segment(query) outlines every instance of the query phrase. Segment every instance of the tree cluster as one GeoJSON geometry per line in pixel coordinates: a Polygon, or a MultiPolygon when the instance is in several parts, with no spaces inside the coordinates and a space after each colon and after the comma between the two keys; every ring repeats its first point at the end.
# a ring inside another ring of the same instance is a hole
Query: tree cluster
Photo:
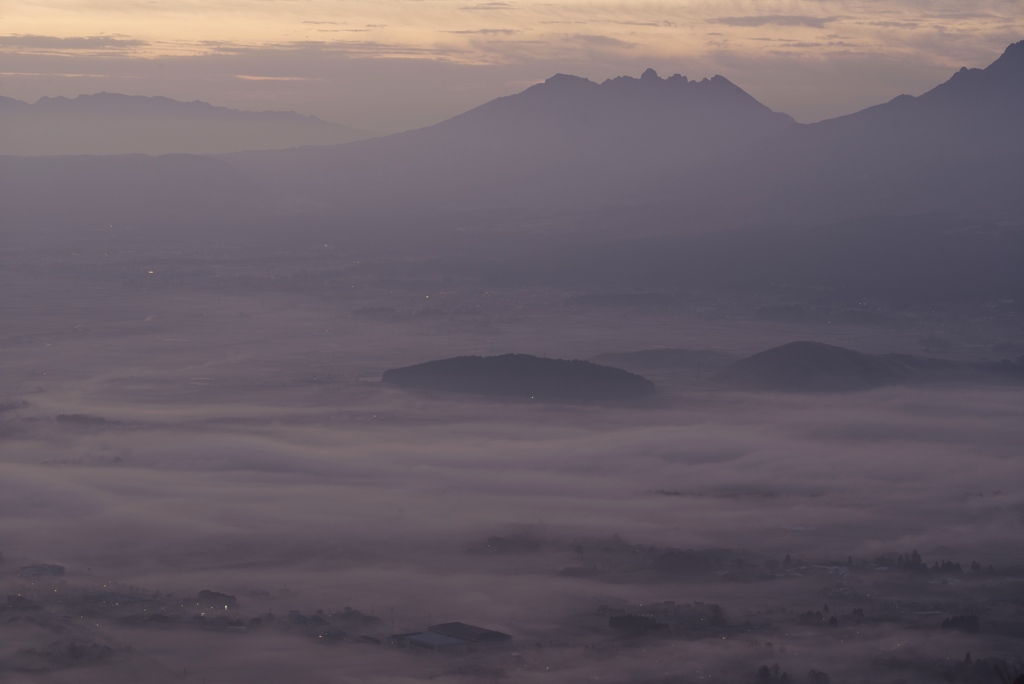
{"type": "Polygon", "coordinates": [[[609,627],[616,631],[629,635],[636,635],[668,630],[668,626],[652,617],[633,614],[620,615],[609,617],[609,627]]]}

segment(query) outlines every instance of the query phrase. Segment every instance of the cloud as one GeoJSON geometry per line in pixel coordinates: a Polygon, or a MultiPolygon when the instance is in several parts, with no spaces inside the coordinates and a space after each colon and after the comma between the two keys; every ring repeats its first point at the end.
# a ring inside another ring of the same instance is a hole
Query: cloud
{"type": "Polygon", "coordinates": [[[610,36],[593,34],[572,34],[571,39],[578,42],[589,45],[602,47],[625,48],[632,48],[635,44],[615,38],[610,36]]]}
{"type": "Polygon", "coordinates": [[[736,27],[758,27],[768,25],[795,27],[823,28],[830,23],[835,21],[840,17],[819,17],[803,15],[753,15],[751,16],[732,16],[712,18],[707,20],[708,22],[736,27]]]}
{"type": "Polygon", "coordinates": [[[675,22],[666,20],[656,21],[639,21],[617,20],[607,22],[613,24],[627,26],[653,27],[666,28],[674,28],[679,25],[675,22]]]}
{"type": "MultiPolygon", "coordinates": [[[[350,40],[322,41],[305,40],[284,42],[266,46],[262,49],[274,51],[305,51],[312,50],[328,53],[344,54],[359,57],[410,57],[419,56],[450,57],[454,55],[456,51],[448,47],[426,46],[402,43],[392,43],[377,41],[354,41],[350,40]]],[[[238,51],[246,48],[233,48],[238,51]]]]}
{"type": "Polygon", "coordinates": [[[296,76],[266,76],[242,74],[238,74],[233,77],[241,80],[258,81],[300,81],[323,80],[319,78],[296,76]]]}
{"type": "Polygon", "coordinates": [[[876,20],[864,22],[865,25],[887,28],[916,29],[922,26],[921,22],[913,21],[876,20]]]}
{"type": "Polygon", "coordinates": [[[23,77],[33,78],[38,77],[49,78],[68,78],[72,79],[83,78],[110,78],[109,74],[95,74],[76,72],[65,73],[57,72],[33,71],[0,71],[0,76],[23,77]]]}
{"type": "Polygon", "coordinates": [[[60,37],[24,34],[0,36],[0,47],[59,50],[122,50],[145,47],[151,44],[147,41],[136,39],[112,36],[60,37]]]}
{"type": "Polygon", "coordinates": [[[498,1],[493,1],[491,2],[486,2],[474,5],[464,6],[460,7],[461,10],[470,10],[474,11],[481,10],[485,11],[494,10],[513,10],[517,8],[511,3],[498,1]]]}
{"type": "Polygon", "coordinates": [[[523,32],[519,29],[504,29],[487,28],[483,29],[461,30],[449,30],[443,31],[446,33],[465,35],[511,35],[523,32]]]}

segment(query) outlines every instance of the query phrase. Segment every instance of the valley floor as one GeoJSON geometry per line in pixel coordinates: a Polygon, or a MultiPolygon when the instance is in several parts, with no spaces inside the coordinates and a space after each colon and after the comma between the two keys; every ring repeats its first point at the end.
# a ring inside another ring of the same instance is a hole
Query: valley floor
{"type": "Polygon", "coordinates": [[[525,353],[570,359],[662,347],[712,349],[739,357],[799,338],[875,353],[904,352],[976,361],[1021,355],[1021,316],[999,303],[917,306],[690,292],[609,300],[547,287],[494,287],[458,276],[310,251],[274,260],[233,252],[194,254],[127,251],[7,254],[2,268],[0,462],[0,627],[0,676],[14,682],[275,681],[745,682],[782,680],[849,682],[999,682],[997,667],[1015,668],[1024,652],[1024,550],[1019,543],[1024,509],[1024,394],[1018,386],[946,384],[824,395],[741,393],[718,388],[696,367],[653,368],[645,373],[660,389],[657,400],[613,405],[538,404],[396,390],[378,382],[387,368],[463,354],[525,353]],[[512,634],[512,647],[455,656],[409,652],[387,645],[388,637],[445,621],[462,621],[512,634]],[[203,614],[190,599],[205,589],[237,596],[239,607],[203,614]],[[642,634],[614,628],[612,618],[633,613],[666,626],[642,634]],[[63,577],[25,577],[19,568],[42,562],[66,567],[63,577]],[[352,611],[379,618],[353,624],[352,611]],[[927,567],[909,565],[914,550],[927,567]]]}

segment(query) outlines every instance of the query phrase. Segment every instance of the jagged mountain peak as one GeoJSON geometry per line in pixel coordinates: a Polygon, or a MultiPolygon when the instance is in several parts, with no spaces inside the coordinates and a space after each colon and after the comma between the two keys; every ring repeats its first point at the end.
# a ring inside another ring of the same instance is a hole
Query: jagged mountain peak
{"type": "Polygon", "coordinates": [[[638,77],[626,75],[610,78],[598,83],[582,77],[558,73],[539,84],[535,85],[516,95],[500,98],[480,108],[492,112],[497,108],[513,106],[550,105],[561,107],[574,106],[591,108],[591,114],[601,110],[644,110],[653,115],[660,110],[667,113],[680,108],[718,110],[734,115],[742,111],[768,113],[788,124],[794,121],[787,115],[773,112],[724,76],[718,75],[692,80],[678,73],[664,79],[652,68],[648,68],[638,77]]]}
{"type": "Polygon", "coordinates": [[[677,90],[687,86],[691,87],[710,84],[720,86],[727,85],[738,90],[742,90],[722,75],[715,75],[709,78],[705,77],[699,80],[690,80],[686,76],[676,73],[669,77],[663,78],[652,68],[648,68],[637,78],[630,76],[619,76],[602,81],[601,86],[612,87],[623,85],[656,88],[663,90],[677,90]]]}
{"type": "Polygon", "coordinates": [[[662,148],[665,140],[704,136],[718,137],[725,127],[730,130],[720,143],[731,148],[736,140],[750,140],[793,124],[792,118],[785,114],[774,112],[723,76],[693,80],[679,74],[663,79],[654,69],[647,69],[639,77],[619,76],[598,83],[583,77],[559,73],[517,94],[501,97],[435,126],[447,130],[475,130],[478,135],[503,135],[526,136],[535,140],[546,134],[556,135],[560,141],[595,134],[594,145],[629,144],[629,140],[647,140],[662,148]]]}
{"type": "Polygon", "coordinates": [[[953,74],[951,78],[918,98],[926,101],[957,98],[975,101],[974,105],[980,105],[991,97],[1000,100],[1012,99],[1024,101],[1024,40],[1008,46],[999,58],[983,69],[963,67],[953,74]]]}
{"type": "Polygon", "coordinates": [[[638,77],[624,76],[598,83],[582,77],[560,73],[519,93],[494,100],[432,126],[335,149],[297,151],[286,155],[316,179],[298,186],[298,177],[281,177],[270,154],[251,154],[233,160],[256,174],[267,168],[269,182],[295,188],[315,201],[348,207],[391,203],[398,197],[409,206],[481,207],[486,206],[525,206],[551,208],[609,205],[658,192],[666,180],[686,169],[722,160],[755,140],[762,140],[795,123],[788,115],[774,112],[722,77],[692,82],[679,74],[663,80],[652,68],[638,77]]]}
{"type": "Polygon", "coordinates": [[[599,89],[610,91],[620,87],[641,88],[650,92],[682,92],[688,86],[692,88],[712,86],[723,87],[742,92],[741,88],[722,75],[716,75],[698,80],[691,80],[687,76],[676,73],[669,77],[663,79],[654,68],[648,68],[638,77],[625,75],[613,77],[598,83],[583,77],[561,73],[551,76],[542,83],[528,88],[525,92],[540,90],[565,92],[571,90],[582,90],[595,91],[599,89]]]}
{"type": "Polygon", "coordinates": [[[1010,68],[1018,70],[1024,70],[1024,39],[1008,46],[1003,53],[993,64],[988,67],[989,70],[1000,70],[1006,68],[1010,68]]]}
{"type": "Polygon", "coordinates": [[[544,81],[544,83],[551,85],[587,84],[594,85],[594,82],[584,77],[558,72],[544,81]]]}

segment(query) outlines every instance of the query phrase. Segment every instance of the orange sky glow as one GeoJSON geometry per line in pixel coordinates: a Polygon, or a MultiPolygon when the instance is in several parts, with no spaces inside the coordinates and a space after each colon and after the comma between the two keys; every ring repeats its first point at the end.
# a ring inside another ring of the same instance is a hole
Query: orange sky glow
{"type": "Polygon", "coordinates": [[[961,65],[985,66],[1009,43],[1024,38],[1024,0],[882,2],[878,0],[758,0],[657,2],[573,0],[534,2],[515,0],[207,0],[7,0],[0,9],[0,94],[24,99],[107,90],[199,98],[242,108],[294,108],[365,127],[390,130],[426,124],[562,71],[598,79],[639,72],[647,66],[696,78],[721,73],[772,107],[808,120],[837,115],[907,92],[931,87],[961,65]],[[381,81],[390,79],[409,99],[382,93],[381,81]]]}

